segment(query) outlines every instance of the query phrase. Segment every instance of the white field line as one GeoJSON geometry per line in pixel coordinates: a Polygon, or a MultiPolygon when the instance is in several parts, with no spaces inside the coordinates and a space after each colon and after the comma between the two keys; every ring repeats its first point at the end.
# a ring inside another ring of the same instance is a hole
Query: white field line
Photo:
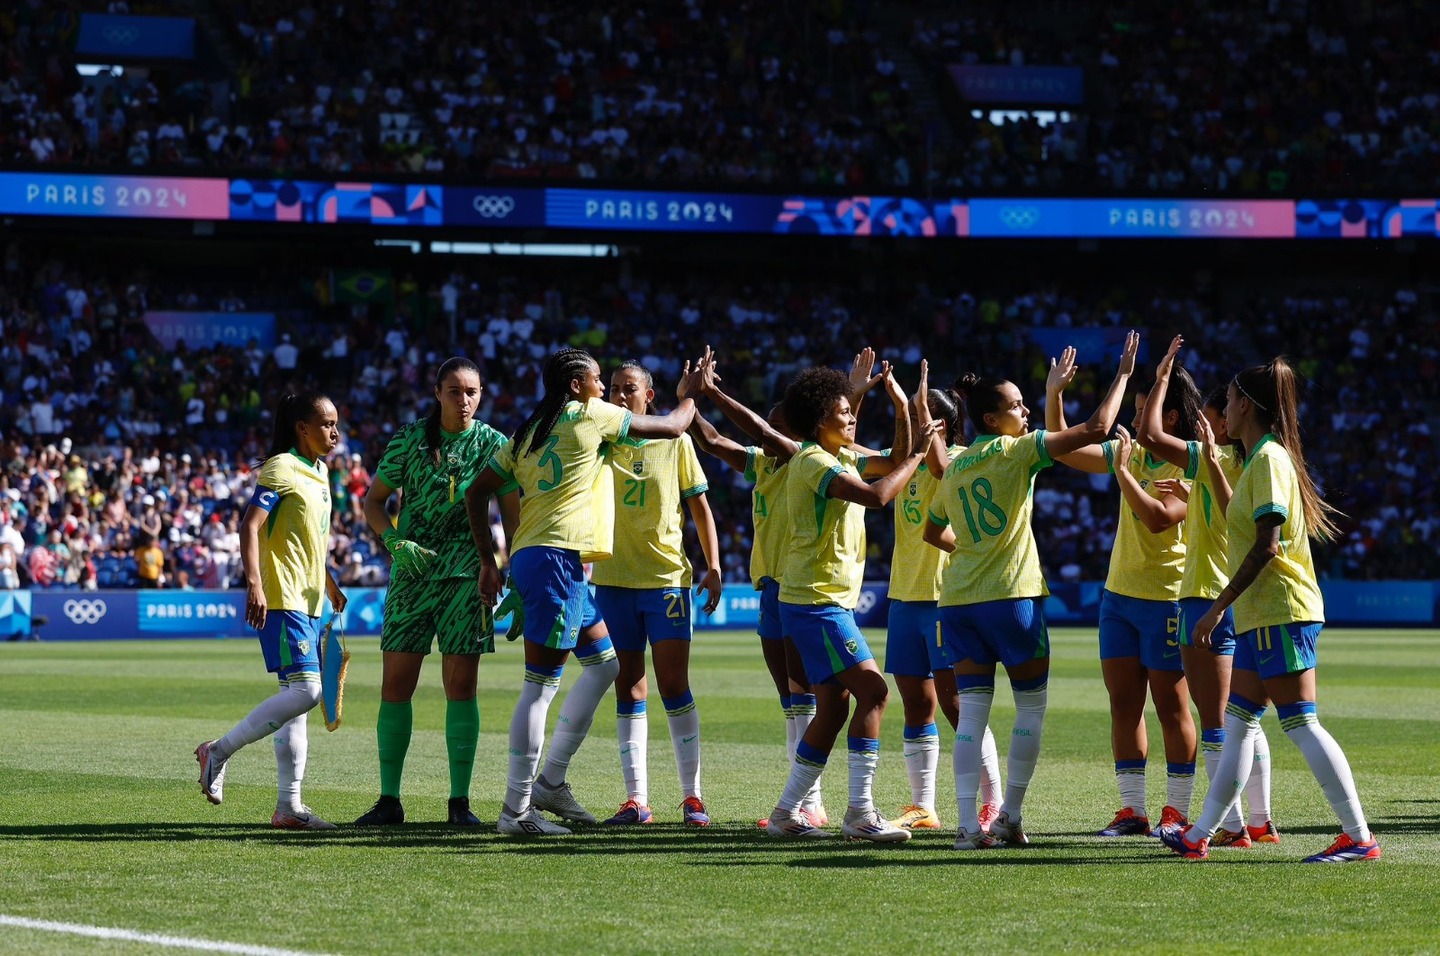
{"type": "Polygon", "coordinates": [[[139,932],[130,930],[25,918],[0,913],[0,925],[45,932],[66,934],[101,939],[140,943],[155,946],[254,956],[318,956],[310,953],[272,947],[139,932]]]}

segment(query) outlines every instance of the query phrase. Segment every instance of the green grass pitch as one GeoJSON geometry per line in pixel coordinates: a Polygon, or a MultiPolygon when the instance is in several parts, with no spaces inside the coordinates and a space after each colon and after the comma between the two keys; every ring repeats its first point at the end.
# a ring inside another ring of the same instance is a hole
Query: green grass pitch
{"type": "MultiPolygon", "coordinates": [[[[1360,795],[1386,856],[1378,863],[1328,867],[1299,866],[1298,859],[1327,845],[1339,828],[1297,750],[1266,715],[1274,757],[1274,815],[1284,842],[1246,851],[1216,850],[1207,864],[1183,864],[1151,839],[1102,840],[1090,835],[1108,821],[1117,803],[1108,744],[1108,712],[1090,630],[1057,630],[1042,758],[1025,809],[1032,847],[957,855],[951,829],[888,848],[834,841],[796,845],[767,838],[754,827],[779,794],[785,774],[782,719],[752,634],[702,631],[694,643],[693,683],[704,732],[704,788],[715,826],[684,829],[663,711],[652,713],[650,772],[656,824],[617,832],[591,828],[568,838],[529,842],[441,825],[448,791],[438,659],[428,663],[419,693],[403,798],[412,823],[392,830],[293,834],[270,829],[275,767],[268,741],[241,752],[230,764],[223,807],[208,806],[197,790],[193,747],[229,728],[272,687],[250,641],[2,645],[0,664],[0,914],[315,953],[984,952],[1436,952],[1440,935],[1440,631],[1334,631],[1321,639],[1320,714],[1351,760],[1360,795]]],[[[306,800],[320,815],[345,824],[369,807],[379,787],[373,729],[381,670],[377,642],[353,638],[344,727],[330,735],[313,715],[306,800]]],[[[503,790],[507,729],[522,670],[519,647],[503,644],[481,667],[482,730],[473,795],[476,813],[493,825],[503,790]]],[[[622,800],[612,706],[606,702],[570,774],[578,798],[603,817],[622,800]]],[[[0,925],[0,952],[151,952],[153,944],[96,940],[0,925]]],[[[877,783],[878,805],[891,814],[907,799],[898,697],[892,695],[877,783]]],[[[837,821],[846,801],[843,748],[825,778],[827,804],[837,821]]],[[[940,813],[951,828],[956,814],[947,742],[940,763],[940,813]]],[[[1013,712],[1002,681],[992,719],[1003,750],[1013,712]]],[[[1163,802],[1163,757],[1155,753],[1149,778],[1152,818],[1163,802]]]]}

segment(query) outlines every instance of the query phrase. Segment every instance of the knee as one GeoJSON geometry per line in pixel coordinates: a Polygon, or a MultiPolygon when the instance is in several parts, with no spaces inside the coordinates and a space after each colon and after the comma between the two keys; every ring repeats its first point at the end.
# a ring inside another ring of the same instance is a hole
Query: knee
{"type": "Polygon", "coordinates": [[[296,715],[307,712],[320,702],[322,695],[322,687],[320,681],[293,681],[287,685],[287,694],[294,702],[296,706],[296,715]]]}
{"type": "MultiPolygon", "coordinates": [[[[620,678],[621,668],[618,659],[611,657],[610,658],[593,663],[584,666],[584,673],[593,674],[595,678],[610,683],[616,682],[620,678]]],[[[643,685],[644,677],[642,672],[639,679],[643,685]]]]}

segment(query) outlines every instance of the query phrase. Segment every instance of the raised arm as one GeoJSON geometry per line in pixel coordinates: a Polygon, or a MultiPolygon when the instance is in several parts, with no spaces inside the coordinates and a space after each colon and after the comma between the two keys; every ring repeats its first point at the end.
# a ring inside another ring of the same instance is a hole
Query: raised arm
{"type": "Polygon", "coordinates": [[[1158,458],[1183,469],[1189,468],[1189,451],[1188,444],[1165,431],[1163,423],[1164,411],[1163,407],[1176,356],[1183,343],[1183,338],[1177,334],[1172,340],[1166,353],[1157,366],[1155,383],[1147,399],[1145,409],[1141,415],[1136,437],[1136,441],[1158,458]]]}
{"type": "Polygon", "coordinates": [[[1115,376],[1103,400],[1088,420],[1079,426],[1065,427],[1061,396],[1074,375],[1074,349],[1067,348],[1059,364],[1053,364],[1047,383],[1046,431],[1045,440],[1047,454],[1083,471],[1102,473],[1109,471],[1109,465],[1102,451],[1094,446],[1104,441],[1114,425],[1129,379],[1134,371],[1139,335],[1133,331],[1127,334],[1124,350],[1115,376]],[[1073,453],[1086,449],[1086,455],[1076,457],[1073,453]],[[1052,428],[1052,420],[1058,428],[1052,428]]]}
{"type": "Polygon", "coordinates": [[[1222,515],[1226,513],[1233,494],[1232,486],[1220,460],[1220,448],[1216,443],[1213,431],[1207,419],[1202,414],[1197,424],[1200,432],[1203,458],[1211,480],[1211,487],[1215,501],[1222,515]]]}
{"type": "Polygon", "coordinates": [[[722,434],[702,415],[696,413],[688,431],[698,448],[707,454],[719,459],[736,471],[744,472],[749,457],[747,449],[722,434]]]}
{"type": "Polygon", "coordinates": [[[766,451],[785,462],[798,451],[798,443],[779,432],[764,418],[723,391],[718,382],[718,377],[713,375],[704,392],[721,412],[735,425],[758,442],[766,451]]]}
{"type": "Polygon", "coordinates": [[[827,496],[859,504],[867,508],[882,508],[888,506],[913,475],[920,462],[924,459],[927,445],[934,430],[938,428],[938,423],[933,422],[925,430],[916,432],[906,457],[893,462],[893,469],[877,480],[869,483],[845,471],[838,475],[829,483],[827,496]]]}
{"type": "Polygon", "coordinates": [[[895,429],[890,454],[867,456],[863,477],[869,478],[881,477],[888,474],[895,466],[903,451],[912,448],[912,434],[910,417],[909,400],[893,374],[893,370],[887,363],[883,372],[886,391],[893,403],[895,418],[895,429]]]}
{"type": "Polygon", "coordinates": [[[711,349],[707,346],[704,354],[694,362],[687,361],[676,390],[679,404],[668,414],[663,416],[649,415],[635,415],[631,417],[628,434],[640,438],[678,438],[688,429],[695,416],[695,406],[694,397],[703,390],[706,379],[713,375],[711,349]]]}
{"type": "Polygon", "coordinates": [[[849,396],[852,412],[858,418],[860,409],[864,396],[880,382],[889,370],[889,363],[883,361],[880,372],[874,374],[875,353],[872,347],[867,346],[854,356],[851,369],[848,377],[851,391],[849,396]]]}
{"type": "Polygon", "coordinates": [[[1129,460],[1133,446],[1128,432],[1121,426],[1117,431],[1116,466],[1114,472],[1125,503],[1151,533],[1160,533],[1174,526],[1185,518],[1186,502],[1176,495],[1168,494],[1160,498],[1153,497],[1146,492],[1125,465],[1129,460]]]}

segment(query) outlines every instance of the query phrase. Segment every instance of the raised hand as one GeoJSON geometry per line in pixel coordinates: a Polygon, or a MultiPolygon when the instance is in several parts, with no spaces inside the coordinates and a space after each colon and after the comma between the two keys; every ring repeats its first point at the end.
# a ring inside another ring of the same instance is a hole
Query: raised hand
{"type": "Polygon", "coordinates": [[[879,376],[872,376],[875,360],[875,354],[874,349],[868,346],[854,356],[848,379],[852,396],[869,391],[879,381],[879,376]]]}
{"type": "Polygon", "coordinates": [[[693,362],[686,362],[676,388],[677,399],[682,401],[687,398],[693,398],[703,391],[706,386],[706,375],[714,376],[710,367],[713,362],[713,354],[711,348],[707,345],[703,354],[693,362]]]}
{"type": "Polygon", "coordinates": [[[908,397],[894,375],[893,368],[888,361],[882,363],[882,370],[880,374],[885,384],[885,389],[894,404],[901,407],[908,401],[908,397]]]}
{"type": "Polygon", "coordinates": [[[1218,458],[1218,448],[1213,430],[1207,418],[1202,414],[1197,419],[1196,426],[1203,450],[1207,457],[1218,458]]]}
{"type": "Polygon", "coordinates": [[[944,422],[937,420],[932,420],[913,430],[911,454],[923,454],[929,446],[934,435],[938,433],[944,422]]]}
{"type": "Polygon", "coordinates": [[[1176,335],[1172,340],[1165,354],[1157,365],[1156,372],[1157,381],[1167,379],[1173,369],[1176,356],[1183,344],[1183,339],[1182,335],[1176,335]]]}
{"type": "Polygon", "coordinates": [[[917,422],[923,426],[931,420],[931,416],[928,404],[928,360],[922,359],[920,363],[920,376],[916,391],[911,400],[915,409],[917,422]]]}
{"type": "Polygon", "coordinates": [[[1132,440],[1130,434],[1123,426],[1117,425],[1115,431],[1117,444],[1115,460],[1117,470],[1125,465],[1121,463],[1128,463],[1132,452],[1132,440]]]}
{"type": "Polygon", "coordinates": [[[1046,386],[1047,393],[1054,392],[1063,392],[1073,380],[1077,371],[1076,358],[1076,349],[1072,346],[1066,346],[1058,359],[1052,357],[1049,371],[1047,375],[1046,386]]]}
{"type": "Polygon", "coordinates": [[[1134,373],[1138,348],[1140,337],[1138,332],[1130,330],[1127,335],[1117,374],[1128,376],[1134,373]]]}

